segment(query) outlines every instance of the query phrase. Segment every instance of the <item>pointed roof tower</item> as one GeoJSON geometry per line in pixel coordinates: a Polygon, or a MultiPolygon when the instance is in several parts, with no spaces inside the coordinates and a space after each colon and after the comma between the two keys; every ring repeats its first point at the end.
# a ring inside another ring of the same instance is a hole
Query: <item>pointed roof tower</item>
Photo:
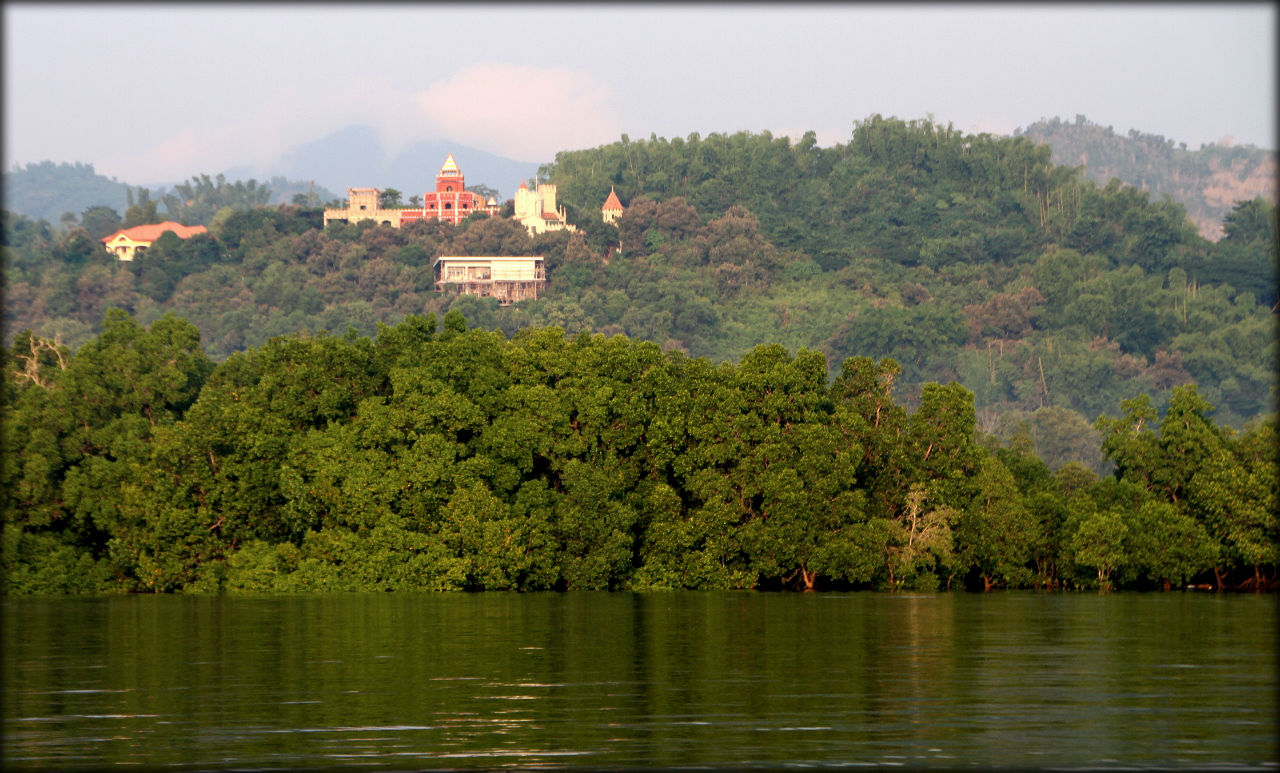
{"type": "Polygon", "coordinates": [[[451,153],[450,153],[441,168],[440,172],[440,176],[461,176],[461,171],[451,153]]]}
{"type": "Polygon", "coordinates": [[[617,211],[621,212],[624,209],[619,200],[612,185],[611,187],[611,191],[602,207],[602,211],[617,211]]]}

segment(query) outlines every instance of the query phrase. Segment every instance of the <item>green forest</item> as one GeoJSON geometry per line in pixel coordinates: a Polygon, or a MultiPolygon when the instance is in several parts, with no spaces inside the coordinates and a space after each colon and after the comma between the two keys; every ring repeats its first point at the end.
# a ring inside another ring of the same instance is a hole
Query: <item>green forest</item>
{"type": "Polygon", "coordinates": [[[1220,226],[1235,201],[1265,196],[1275,199],[1277,187],[1277,165],[1275,152],[1248,145],[1232,145],[1229,139],[1194,149],[1158,134],[1150,134],[1131,129],[1127,134],[1117,134],[1111,126],[1103,127],[1078,114],[1072,122],[1057,117],[1039,121],[1017,132],[1036,143],[1050,146],[1054,163],[1081,167],[1086,178],[1104,186],[1115,177],[1149,192],[1156,197],[1167,195],[1182,203],[1203,234],[1215,240],[1221,235],[1220,226]]]}
{"type": "Polygon", "coordinates": [[[271,207],[265,187],[199,177],[158,202],[141,190],[122,214],[98,205],[58,225],[5,212],[6,439],[5,570],[14,591],[366,588],[952,587],[1161,587],[1186,581],[1260,585],[1275,578],[1276,212],[1273,200],[1237,201],[1216,243],[1202,238],[1182,205],[1113,180],[1099,186],[1025,136],[968,135],[934,123],[870,116],[843,146],[745,132],[635,141],[561,153],[543,169],[580,232],[532,236],[508,217],[405,226],[331,224],[305,195],[271,207]],[[549,278],[545,298],[500,309],[494,300],[437,293],[430,264],[439,255],[545,255],[549,278]],[[210,234],[185,240],[166,234],[139,260],[118,264],[96,241],[118,227],[167,219],[208,224],[210,234]],[[612,186],[627,208],[617,228],[601,222],[598,209],[612,186]]]}
{"type": "Polygon", "coordinates": [[[1115,474],[1100,477],[1076,462],[1050,472],[1023,431],[1004,445],[977,430],[973,394],[958,384],[925,384],[914,412],[894,400],[902,367],[889,358],[847,357],[832,381],[822,354],[770,344],[754,347],[735,363],[717,363],[625,337],[528,327],[515,336],[469,328],[461,312],[414,317],[364,336],[281,336],[215,363],[203,352],[196,327],[168,314],[147,328],[115,308],[105,316],[102,333],[75,352],[24,332],[14,344],[6,382],[3,571],[9,593],[372,591],[376,590],[844,588],[918,589],[1071,588],[1270,587],[1277,567],[1277,441],[1275,417],[1237,432],[1220,427],[1196,386],[1176,387],[1163,417],[1142,394],[1096,422],[1115,474]]]}

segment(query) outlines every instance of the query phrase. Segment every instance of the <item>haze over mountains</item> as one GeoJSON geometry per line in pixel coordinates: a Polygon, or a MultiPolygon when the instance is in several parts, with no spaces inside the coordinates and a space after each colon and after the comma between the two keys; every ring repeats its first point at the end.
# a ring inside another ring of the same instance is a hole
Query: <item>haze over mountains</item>
{"type": "MultiPolygon", "coordinates": [[[[244,166],[221,170],[192,170],[191,176],[223,174],[228,181],[255,179],[271,188],[273,204],[289,202],[295,193],[308,191],[312,182],[321,202],[344,197],[348,187],[396,188],[402,192],[404,200],[433,189],[435,178],[446,157],[452,152],[469,186],[483,185],[500,192],[499,200],[512,198],[521,181],[532,178],[542,162],[517,161],[446,139],[424,139],[389,155],[373,128],[354,124],[287,152],[278,165],[264,170],[244,166]],[[281,185],[282,179],[294,184],[281,185]]],[[[64,212],[80,213],[92,206],[107,206],[122,214],[127,208],[127,189],[145,187],[154,200],[183,180],[155,181],[122,181],[95,173],[91,159],[71,164],[36,163],[10,169],[4,172],[4,208],[34,218],[41,218],[56,224],[64,212]]]]}
{"type": "Polygon", "coordinates": [[[412,144],[390,156],[373,129],[363,125],[352,125],[295,148],[284,156],[279,166],[271,169],[267,175],[255,175],[246,167],[233,168],[225,173],[228,179],[265,178],[276,176],[299,180],[310,180],[342,197],[348,187],[394,188],[400,190],[405,198],[434,189],[435,177],[446,157],[452,152],[469,185],[484,185],[499,191],[504,199],[512,197],[520,182],[533,176],[541,163],[517,161],[446,139],[427,139],[412,144]]]}
{"type": "MultiPolygon", "coordinates": [[[[1183,204],[1204,237],[1215,240],[1221,237],[1221,221],[1237,200],[1276,196],[1276,152],[1251,146],[1209,145],[1193,151],[1162,136],[1130,130],[1126,136],[1077,116],[1074,122],[1045,118],[1015,132],[1049,145],[1056,163],[1083,166],[1085,176],[1102,186],[1113,177],[1147,191],[1154,200],[1168,194],[1183,204]]],[[[299,192],[314,192],[322,203],[344,197],[348,187],[396,188],[404,200],[432,189],[437,172],[446,157],[452,153],[470,186],[482,185],[497,191],[499,201],[511,198],[521,181],[531,179],[542,164],[554,160],[518,161],[447,139],[422,139],[390,154],[374,129],[366,125],[350,125],[286,152],[277,164],[266,169],[243,166],[222,170],[191,170],[191,176],[223,174],[228,181],[255,179],[272,190],[271,204],[287,203],[299,192]]],[[[57,224],[65,212],[79,213],[98,204],[125,212],[128,187],[146,187],[155,199],[183,180],[142,182],[117,180],[96,174],[89,159],[73,164],[38,163],[4,172],[4,209],[57,224]]]]}

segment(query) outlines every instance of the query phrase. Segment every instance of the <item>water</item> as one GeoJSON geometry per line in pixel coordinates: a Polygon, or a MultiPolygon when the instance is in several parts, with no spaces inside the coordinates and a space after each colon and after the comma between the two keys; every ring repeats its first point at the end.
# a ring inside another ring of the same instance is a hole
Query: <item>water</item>
{"type": "Polygon", "coordinates": [[[933,595],[704,593],[408,594],[263,597],[135,597],[3,601],[3,757],[6,768],[94,768],[118,764],[216,769],[372,766],[398,768],[862,767],[1077,767],[1277,768],[1277,612],[1275,596],[1184,594],[1055,595],[1027,593],[933,595]]]}

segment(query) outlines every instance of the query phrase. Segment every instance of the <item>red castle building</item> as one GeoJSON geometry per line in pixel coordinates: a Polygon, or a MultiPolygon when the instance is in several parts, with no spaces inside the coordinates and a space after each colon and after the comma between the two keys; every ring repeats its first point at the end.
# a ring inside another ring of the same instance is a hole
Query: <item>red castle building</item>
{"type": "Polygon", "coordinates": [[[422,208],[383,208],[380,204],[380,191],[375,188],[348,188],[348,206],[344,209],[326,209],[324,213],[324,225],[336,220],[343,220],[353,224],[363,220],[372,220],[398,228],[405,223],[424,220],[438,220],[457,224],[476,211],[496,215],[499,208],[496,200],[491,197],[487,200],[481,195],[466,190],[464,176],[450,153],[436,178],[436,190],[422,194],[424,201],[422,208]]]}
{"type": "Polygon", "coordinates": [[[435,219],[457,224],[475,211],[484,211],[490,214],[496,214],[498,208],[495,200],[486,201],[483,196],[466,190],[464,176],[450,153],[436,178],[435,192],[427,192],[423,194],[424,206],[420,213],[414,211],[414,216],[407,218],[408,212],[402,214],[401,222],[419,219],[435,219]]]}

